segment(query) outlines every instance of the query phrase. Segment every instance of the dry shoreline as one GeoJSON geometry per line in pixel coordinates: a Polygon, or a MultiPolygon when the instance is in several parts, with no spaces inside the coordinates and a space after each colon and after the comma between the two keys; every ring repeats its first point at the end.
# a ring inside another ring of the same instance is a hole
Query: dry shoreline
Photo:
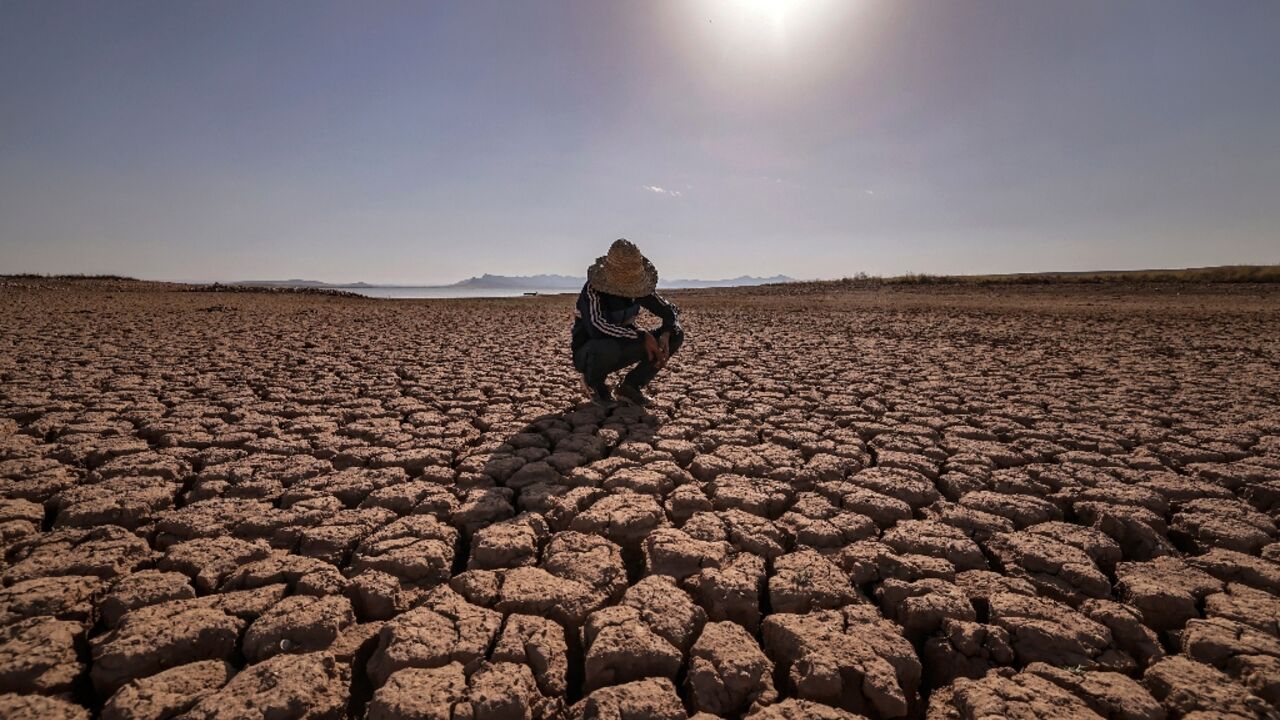
{"type": "Polygon", "coordinates": [[[294,717],[410,718],[451,709],[459,717],[681,718],[699,711],[722,717],[971,717],[980,713],[1160,718],[1200,710],[1266,717],[1280,700],[1280,542],[1280,289],[1269,285],[1162,284],[834,287],[801,286],[675,291],[690,341],[655,384],[653,409],[580,407],[566,346],[573,296],[396,301],[309,293],[192,292],[188,286],[128,280],[2,279],[0,293],[0,716],[241,718],[270,707],[294,717]]]}

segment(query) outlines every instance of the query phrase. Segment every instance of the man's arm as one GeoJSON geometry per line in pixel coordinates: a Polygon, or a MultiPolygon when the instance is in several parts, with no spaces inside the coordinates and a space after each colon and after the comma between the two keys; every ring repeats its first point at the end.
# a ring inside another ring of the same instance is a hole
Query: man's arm
{"type": "Polygon", "coordinates": [[[641,306],[662,320],[662,325],[655,333],[659,335],[680,330],[678,319],[679,310],[676,306],[657,294],[653,293],[639,300],[641,306]]]}
{"type": "Polygon", "coordinates": [[[593,339],[613,338],[625,341],[633,341],[641,339],[641,333],[634,327],[624,326],[611,323],[605,318],[600,301],[599,294],[587,284],[580,294],[577,304],[578,313],[585,319],[588,335],[593,339]]]}

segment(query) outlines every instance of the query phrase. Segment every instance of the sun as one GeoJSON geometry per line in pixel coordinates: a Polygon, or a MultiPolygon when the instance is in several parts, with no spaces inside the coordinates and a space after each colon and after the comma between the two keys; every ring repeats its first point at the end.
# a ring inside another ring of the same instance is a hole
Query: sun
{"type": "Polygon", "coordinates": [[[802,0],[733,0],[732,4],[740,7],[743,12],[754,16],[760,20],[776,28],[784,26],[789,15],[794,11],[796,6],[802,4],[802,0]]]}
{"type": "Polygon", "coordinates": [[[728,42],[737,42],[762,48],[784,50],[820,28],[836,9],[855,0],[702,0],[702,2],[691,6],[700,8],[699,15],[705,16],[711,25],[710,30],[728,42]]]}
{"type": "Polygon", "coordinates": [[[728,0],[726,10],[740,16],[741,22],[747,27],[753,27],[757,30],[773,36],[774,41],[785,42],[788,32],[789,22],[800,5],[804,5],[804,0],[728,0]]]}
{"type": "Polygon", "coordinates": [[[673,37],[677,38],[690,69],[705,74],[708,84],[736,98],[777,98],[794,88],[805,87],[794,83],[809,83],[825,73],[835,71],[830,59],[850,44],[855,27],[852,16],[873,0],[674,0],[661,6],[670,19],[673,37]]]}

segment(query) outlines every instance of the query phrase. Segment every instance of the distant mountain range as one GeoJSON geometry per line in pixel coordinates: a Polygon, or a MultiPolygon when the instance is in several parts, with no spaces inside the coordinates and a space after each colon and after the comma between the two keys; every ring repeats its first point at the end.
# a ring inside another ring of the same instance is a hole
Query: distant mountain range
{"type": "MultiPolygon", "coordinates": [[[[363,282],[345,283],[329,283],[321,281],[301,279],[277,280],[257,280],[239,281],[231,284],[241,285],[279,287],[307,287],[340,289],[390,287],[458,287],[482,289],[578,290],[585,281],[584,277],[553,274],[543,274],[527,276],[506,276],[486,274],[447,285],[429,286],[372,284],[363,282]]],[[[685,279],[660,280],[659,287],[670,289],[751,286],[776,283],[796,282],[793,278],[783,275],[768,277],[743,276],[719,280],[685,279]]]]}
{"type": "Polygon", "coordinates": [[[517,289],[526,288],[549,289],[579,289],[584,281],[582,278],[555,274],[543,274],[527,276],[504,276],[487,274],[477,277],[472,277],[444,287],[464,287],[494,289],[517,289]]]}
{"type": "Polygon", "coordinates": [[[290,287],[339,288],[367,288],[379,286],[363,282],[345,283],[330,283],[321,281],[302,279],[290,279],[286,280],[248,280],[234,281],[226,284],[248,286],[279,287],[290,287]]]}
{"type": "Polygon", "coordinates": [[[744,276],[734,278],[715,280],[689,279],[659,280],[659,287],[668,288],[698,288],[752,286],[772,284],[796,282],[796,279],[783,275],[777,275],[768,277],[744,276]]]}

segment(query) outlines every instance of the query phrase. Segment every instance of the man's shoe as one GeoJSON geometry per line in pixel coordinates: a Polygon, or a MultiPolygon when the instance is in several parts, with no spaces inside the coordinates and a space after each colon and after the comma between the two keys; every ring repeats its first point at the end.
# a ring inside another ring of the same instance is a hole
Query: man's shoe
{"type": "Polygon", "coordinates": [[[593,402],[599,404],[609,404],[613,402],[613,395],[607,383],[603,382],[588,387],[588,398],[593,402]]]}
{"type": "Polygon", "coordinates": [[[618,395],[623,399],[637,406],[644,407],[651,404],[650,398],[639,388],[624,383],[619,386],[617,390],[618,395]]]}

